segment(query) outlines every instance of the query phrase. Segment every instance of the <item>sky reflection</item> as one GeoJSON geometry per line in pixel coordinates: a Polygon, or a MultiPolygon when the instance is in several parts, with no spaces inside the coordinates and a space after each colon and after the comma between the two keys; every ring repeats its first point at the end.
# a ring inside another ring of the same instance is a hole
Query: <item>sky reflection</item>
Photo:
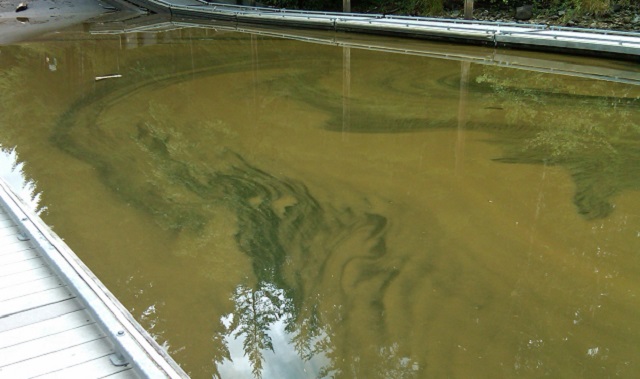
{"type": "Polygon", "coordinates": [[[9,186],[22,200],[26,204],[34,211],[39,214],[46,210],[46,207],[39,208],[41,197],[41,193],[37,191],[35,181],[28,179],[24,171],[26,165],[18,160],[18,155],[15,148],[8,149],[0,145],[0,178],[4,180],[9,186]]]}

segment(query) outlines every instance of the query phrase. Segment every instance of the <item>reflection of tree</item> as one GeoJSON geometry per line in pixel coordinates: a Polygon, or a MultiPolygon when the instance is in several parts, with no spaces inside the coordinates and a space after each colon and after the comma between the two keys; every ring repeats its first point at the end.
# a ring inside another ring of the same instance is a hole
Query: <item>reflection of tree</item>
{"type": "MultiPolygon", "coordinates": [[[[638,91],[627,85],[596,81],[585,81],[576,86],[562,76],[489,66],[484,67],[472,66],[475,83],[470,86],[469,121],[467,128],[492,133],[492,139],[504,149],[505,155],[498,161],[516,163],[542,163],[562,166],[571,173],[577,188],[574,201],[580,214],[589,219],[606,217],[612,210],[611,198],[622,190],[640,188],[637,160],[640,155],[640,101],[638,91]],[[478,68],[482,68],[482,74],[478,74],[478,68]]],[[[435,84],[407,74],[410,83],[403,83],[388,72],[376,72],[374,90],[385,89],[385,97],[376,98],[362,91],[360,97],[355,90],[350,94],[350,131],[357,133],[408,133],[440,128],[453,128],[458,125],[454,113],[443,111],[425,115],[421,106],[407,106],[399,110],[397,103],[430,95],[432,101],[454,94],[459,81],[441,77],[438,90],[434,91],[435,84]]],[[[342,131],[341,112],[341,99],[329,88],[322,88],[320,76],[311,72],[304,74],[306,78],[272,83],[274,92],[283,86],[296,97],[334,116],[324,125],[327,130],[342,131]]],[[[354,69],[353,88],[365,87],[354,69]]],[[[352,57],[354,66],[360,65],[357,54],[352,57]]],[[[367,86],[371,81],[371,73],[367,72],[367,86]]]]}
{"type": "MultiPolygon", "coordinates": [[[[302,360],[309,361],[320,356],[324,357],[326,364],[315,374],[319,378],[357,378],[361,377],[374,378],[420,378],[421,368],[418,362],[402,354],[399,342],[393,342],[389,345],[374,345],[365,347],[359,354],[354,354],[334,344],[333,340],[341,340],[335,333],[344,333],[340,330],[333,330],[335,325],[340,325],[340,318],[344,317],[342,307],[336,307],[334,312],[321,314],[318,310],[322,298],[310,298],[300,304],[300,309],[294,309],[291,300],[285,296],[285,291],[265,282],[258,284],[255,289],[245,286],[239,286],[233,296],[235,311],[222,319],[225,326],[225,332],[216,335],[215,341],[225,345],[224,340],[231,338],[242,339],[244,354],[250,361],[254,377],[261,378],[264,360],[263,352],[267,349],[276,352],[269,334],[277,321],[284,321],[292,345],[302,360]],[[298,317],[293,317],[292,310],[297,311],[298,317]]],[[[225,353],[216,355],[215,361],[219,364],[225,359],[231,361],[231,357],[225,346],[225,353]]],[[[221,377],[217,374],[213,377],[221,377]]]]}
{"type": "Polygon", "coordinates": [[[213,369],[212,378],[217,379],[222,379],[217,366],[225,360],[231,361],[231,356],[227,344],[225,340],[226,335],[225,331],[216,331],[212,337],[212,355],[211,360],[213,364],[213,369]]]}
{"type": "Polygon", "coordinates": [[[287,332],[293,336],[291,342],[301,358],[307,361],[318,354],[325,353],[332,350],[330,344],[326,342],[328,333],[322,328],[321,317],[319,313],[318,306],[321,299],[317,297],[300,305],[298,312],[299,318],[287,324],[287,332]]]}
{"type": "Polygon", "coordinates": [[[274,350],[271,338],[268,333],[269,329],[277,321],[286,316],[288,299],[284,295],[284,291],[268,283],[260,282],[255,290],[244,286],[239,286],[234,294],[235,310],[231,317],[231,323],[228,328],[229,332],[236,338],[243,337],[243,348],[252,366],[252,372],[256,378],[262,378],[263,351],[267,349],[274,350]]]}
{"type": "Polygon", "coordinates": [[[488,85],[492,90],[492,100],[505,110],[506,129],[496,135],[505,149],[505,155],[500,161],[514,163],[539,163],[559,165],[569,170],[576,184],[574,200],[579,212],[587,218],[602,218],[610,214],[613,209],[611,198],[621,190],[640,188],[640,168],[637,163],[640,158],[640,137],[639,98],[628,97],[624,86],[617,93],[609,91],[616,85],[594,82],[590,88],[564,88],[558,77],[542,74],[535,75],[516,73],[516,77],[504,75],[497,67],[485,68],[485,74],[476,78],[481,86],[488,85]],[[606,93],[612,94],[608,96],[599,95],[606,93]]]}

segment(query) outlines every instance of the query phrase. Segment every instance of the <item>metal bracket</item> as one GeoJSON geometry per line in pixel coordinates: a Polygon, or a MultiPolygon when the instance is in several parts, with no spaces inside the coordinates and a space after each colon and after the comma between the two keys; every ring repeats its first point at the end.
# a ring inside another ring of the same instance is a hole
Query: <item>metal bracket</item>
{"type": "Polygon", "coordinates": [[[30,239],[30,237],[23,231],[19,231],[19,233],[17,235],[18,240],[23,241],[29,241],[30,239]]]}
{"type": "Polygon", "coordinates": [[[111,355],[110,354],[109,358],[111,362],[114,366],[119,366],[117,367],[126,366],[130,364],[128,363],[122,355],[123,354],[117,353],[115,353],[111,355]]]}

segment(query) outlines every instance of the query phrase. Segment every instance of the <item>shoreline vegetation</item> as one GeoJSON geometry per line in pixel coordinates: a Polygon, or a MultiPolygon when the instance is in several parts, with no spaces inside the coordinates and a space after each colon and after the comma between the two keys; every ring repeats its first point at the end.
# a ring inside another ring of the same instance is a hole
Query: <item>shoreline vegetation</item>
{"type": "MultiPolygon", "coordinates": [[[[633,0],[474,0],[473,19],[483,21],[532,23],[559,26],[630,31],[640,31],[640,2],[633,0]]],[[[375,13],[400,15],[439,17],[453,19],[464,19],[464,0],[351,0],[351,11],[361,13],[375,13]]],[[[343,0],[261,0],[264,5],[282,8],[324,11],[342,11],[343,0]]]]}

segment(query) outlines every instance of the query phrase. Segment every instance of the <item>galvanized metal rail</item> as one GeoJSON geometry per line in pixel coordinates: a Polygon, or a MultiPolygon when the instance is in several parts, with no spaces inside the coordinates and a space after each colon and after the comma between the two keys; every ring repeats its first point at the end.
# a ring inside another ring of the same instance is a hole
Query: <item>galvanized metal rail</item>
{"type": "Polygon", "coordinates": [[[158,11],[169,12],[173,15],[224,20],[242,24],[256,24],[323,29],[350,32],[391,35],[416,38],[450,41],[461,43],[508,47],[521,49],[550,51],[620,58],[640,61],[640,33],[603,30],[569,28],[523,23],[508,23],[442,19],[423,17],[413,17],[371,14],[303,11],[273,8],[234,5],[198,0],[128,0],[134,3],[158,11]]]}
{"type": "Polygon", "coordinates": [[[116,377],[121,378],[189,378],[186,374],[134,319],[129,313],[59,237],[55,235],[39,217],[25,206],[4,181],[0,178],[0,377],[17,379],[35,377],[78,378],[116,377]]]}

